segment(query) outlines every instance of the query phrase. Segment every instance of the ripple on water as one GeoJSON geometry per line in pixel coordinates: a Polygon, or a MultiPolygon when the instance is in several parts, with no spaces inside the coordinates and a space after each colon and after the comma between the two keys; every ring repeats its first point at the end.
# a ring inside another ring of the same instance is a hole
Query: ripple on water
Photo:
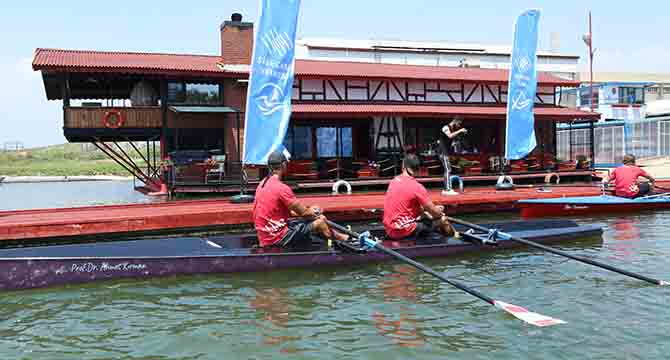
{"type": "MultiPolygon", "coordinates": [[[[667,358],[670,347],[667,337],[670,318],[667,308],[670,287],[658,287],[529,248],[425,261],[429,266],[492,297],[526,307],[537,312],[566,320],[568,324],[546,328],[530,327],[483,302],[398,262],[357,267],[283,271],[273,273],[186,277],[139,281],[123,281],[4,294],[0,301],[0,349],[5,358],[91,359],[108,358],[133,358],[208,359],[233,358],[273,359],[278,358],[422,359],[437,358],[464,359],[582,359],[667,358]]],[[[670,212],[611,219],[597,218],[583,220],[607,225],[602,240],[592,239],[561,245],[563,250],[659,278],[670,279],[670,244],[666,235],[670,212]]]]}

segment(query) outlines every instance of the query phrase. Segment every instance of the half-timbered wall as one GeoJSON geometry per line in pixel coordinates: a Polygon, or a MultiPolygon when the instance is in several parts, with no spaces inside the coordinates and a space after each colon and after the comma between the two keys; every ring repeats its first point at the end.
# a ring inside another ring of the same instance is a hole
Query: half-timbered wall
{"type": "MultiPolygon", "coordinates": [[[[299,102],[367,102],[382,103],[387,102],[404,103],[481,104],[504,104],[507,100],[507,86],[503,85],[476,83],[463,83],[442,81],[392,80],[352,80],[306,79],[297,79],[293,88],[292,100],[299,102]]],[[[545,104],[554,105],[556,101],[556,95],[553,87],[537,87],[536,104],[545,104]]]]}
{"type": "MultiPolygon", "coordinates": [[[[382,120],[385,117],[375,116],[373,119],[372,128],[371,130],[372,134],[371,138],[376,141],[382,120]]],[[[393,147],[393,141],[391,137],[385,136],[380,136],[378,144],[372,144],[375,145],[379,148],[388,148],[393,147]]],[[[404,139],[403,128],[403,117],[390,117],[391,121],[395,121],[397,128],[400,141],[401,143],[404,139]]],[[[382,132],[388,132],[389,129],[388,130],[386,127],[382,128],[382,132]]],[[[399,145],[404,145],[402,144],[396,144],[399,145]]]]}

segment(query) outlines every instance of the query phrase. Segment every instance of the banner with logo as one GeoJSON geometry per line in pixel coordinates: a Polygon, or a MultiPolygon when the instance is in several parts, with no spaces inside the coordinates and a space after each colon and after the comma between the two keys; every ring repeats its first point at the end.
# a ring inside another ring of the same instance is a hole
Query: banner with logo
{"type": "Polygon", "coordinates": [[[528,10],[518,17],[515,28],[514,43],[511,58],[507,104],[506,138],[505,159],[515,160],[523,158],[536,147],[536,139],[534,129],[534,116],[533,111],[537,84],[536,67],[538,35],[539,10],[528,10]]]}
{"type": "Polygon", "coordinates": [[[268,154],[281,146],[285,136],[291,113],[291,100],[294,75],[294,60],[296,32],[300,0],[262,0],[260,18],[255,35],[246,106],[244,137],[244,149],[243,164],[266,165],[268,154]]]}

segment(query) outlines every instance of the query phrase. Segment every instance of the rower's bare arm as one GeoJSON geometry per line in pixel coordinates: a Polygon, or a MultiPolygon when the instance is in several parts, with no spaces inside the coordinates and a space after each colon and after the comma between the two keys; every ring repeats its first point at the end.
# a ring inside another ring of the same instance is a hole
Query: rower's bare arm
{"type": "Polygon", "coordinates": [[[652,175],[648,174],[645,176],[651,183],[655,183],[655,179],[652,175]]]}
{"type": "Polygon", "coordinates": [[[299,217],[306,219],[316,219],[319,215],[316,210],[316,207],[306,207],[298,201],[294,201],[288,208],[293,212],[299,217]]]}
{"type": "Polygon", "coordinates": [[[423,206],[425,212],[426,211],[433,219],[437,219],[441,218],[443,214],[442,207],[438,206],[437,206],[431,201],[430,201],[423,206]]]}

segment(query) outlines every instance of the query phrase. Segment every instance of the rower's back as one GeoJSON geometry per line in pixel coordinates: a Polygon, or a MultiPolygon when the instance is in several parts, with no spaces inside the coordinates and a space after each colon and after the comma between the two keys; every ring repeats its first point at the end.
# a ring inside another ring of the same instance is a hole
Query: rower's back
{"type": "Polygon", "coordinates": [[[428,191],[412,176],[405,174],[401,174],[393,179],[389,185],[384,200],[384,213],[383,222],[387,235],[393,239],[401,239],[412,235],[416,227],[417,219],[422,212],[423,206],[430,202],[428,191]]]}
{"type": "Polygon", "coordinates": [[[261,182],[256,190],[253,211],[253,220],[258,235],[260,246],[267,246],[272,245],[281,240],[288,230],[288,220],[290,213],[289,208],[296,198],[292,190],[285,184],[280,179],[277,175],[272,175],[261,182]]]}

